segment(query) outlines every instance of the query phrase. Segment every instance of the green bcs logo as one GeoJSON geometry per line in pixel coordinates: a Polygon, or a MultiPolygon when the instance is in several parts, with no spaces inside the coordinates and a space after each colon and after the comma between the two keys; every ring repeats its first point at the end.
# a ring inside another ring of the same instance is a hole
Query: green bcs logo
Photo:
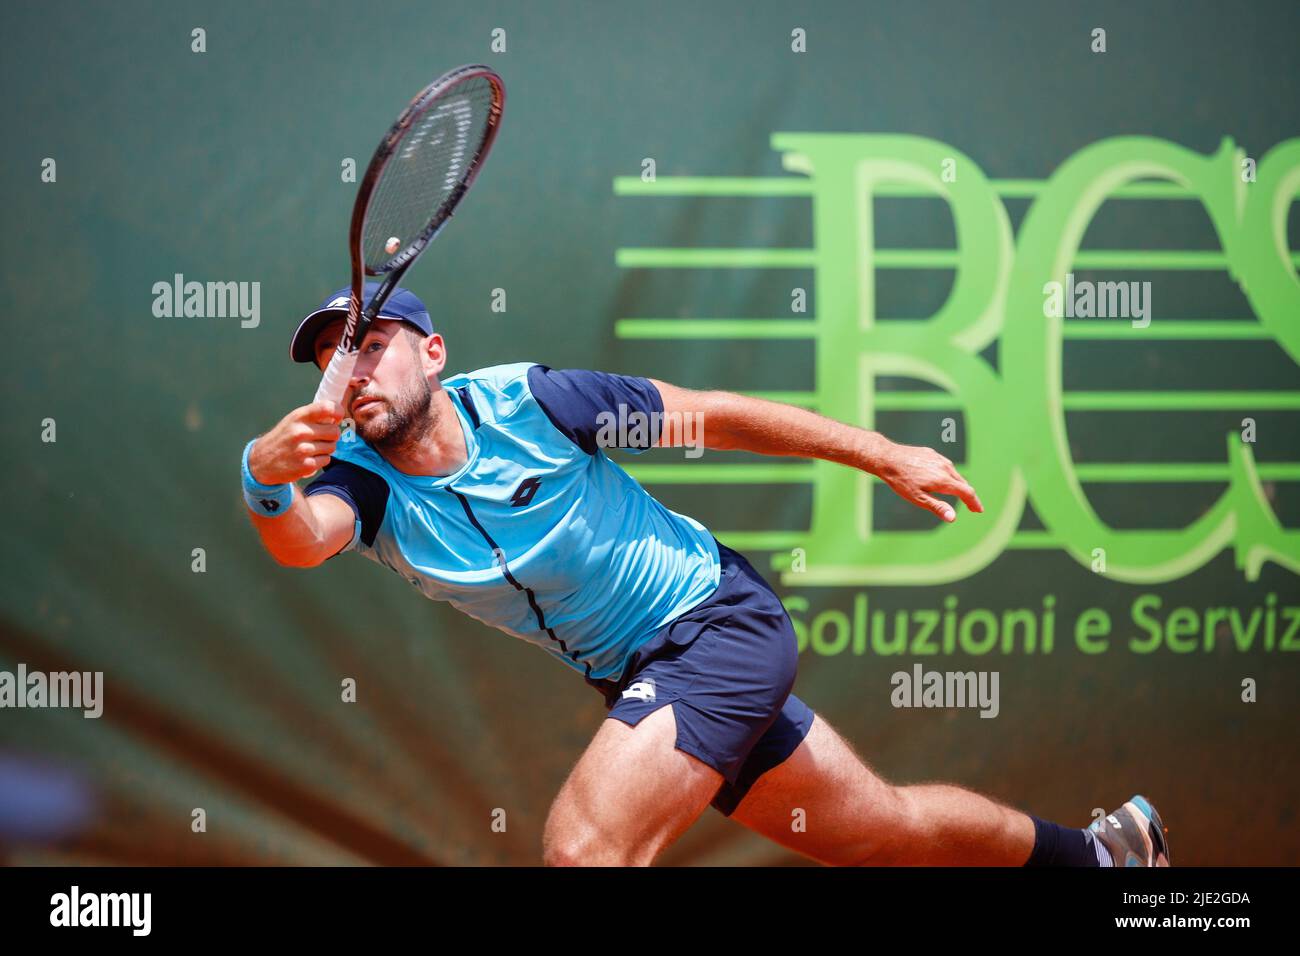
{"type": "Polygon", "coordinates": [[[1300,138],[1279,144],[1255,164],[1228,140],[1210,157],[1146,136],[1113,138],[1082,148],[1045,181],[989,180],[974,162],[946,144],[916,136],[782,132],[771,138],[792,178],[616,178],[618,195],[808,196],[812,202],[813,246],[807,249],[619,249],[615,261],[627,268],[811,268],[817,313],[812,319],[623,319],[615,327],[622,338],[783,338],[812,340],[817,378],[812,392],[757,394],[811,407],[830,417],[873,428],[877,410],[959,408],[965,413],[967,454],[961,470],[980,492],[986,515],[919,532],[874,528],[869,475],[830,462],[814,461],[805,466],[650,464],[628,467],[640,481],[665,482],[802,481],[814,490],[808,530],[719,533],[731,546],[770,550],[784,585],[940,584],[964,578],[989,565],[1007,548],[1059,548],[1094,570],[1097,553],[1105,554],[1105,576],[1123,582],[1154,583],[1186,576],[1229,547],[1248,581],[1270,560],[1300,575],[1300,531],[1282,527],[1263,490],[1262,479],[1300,480],[1298,463],[1260,465],[1240,432],[1226,432],[1223,462],[1137,465],[1075,462],[1069,446],[1067,410],[1187,409],[1300,410],[1300,391],[1210,392],[1066,392],[1061,379],[1066,323],[1059,310],[1044,309],[1044,291],[1068,282],[1073,269],[1225,269],[1238,282],[1257,318],[1257,323],[1161,320],[1139,329],[1110,323],[1097,338],[1148,335],[1164,339],[1213,340],[1223,337],[1272,339],[1300,365],[1300,281],[1286,239],[1287,214],[1300,191],[1300,138]],[[1103,202],[1112,197],[1198,200],[1218,235],[1221,251],[1080,250],[1085,231],[1103,202]],[[1101,520],[1084,492],[1084,481],[1223,481],[1227,488],[1205,513],[1178,530],[1116,530],[1101,520]],[[876,249],[872,205],[875,196],[940,196],[952,210],[956,250],[876,249]],[[952,292],[934,315],[921,321],[880,318],[875,307],[875,271],[890,267],[955,269],[952,292]],[[875,388],[882,375],[922,380],[942,391],[894,392],[875,388]],[[1013,237],[1003,196],[1033,198],[1018,234],[1013,237]],[[1027,501],[1044,524],[1044,531],[1017,530],[1027,501]],[[803,571],[789,571],[796,547],[811,557],[803,571]],[[997,339],[999,370],[978,355],[997,339]]]}

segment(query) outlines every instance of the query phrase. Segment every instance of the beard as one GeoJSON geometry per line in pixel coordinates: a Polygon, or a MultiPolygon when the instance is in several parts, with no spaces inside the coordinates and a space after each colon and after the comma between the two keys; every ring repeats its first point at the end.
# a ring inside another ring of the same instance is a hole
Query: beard
{"type": "Polygon", "coordinates": [[[372,393],[363,393],[353,399],[375,395],[383,404],[386,410],[365,420],[355,422],[356,434],[381,453],[402,451],[419,442],[431,432],[436,422],[436,416],[432,408],[432,391],[427,379],[422,376],[414,376],[415,380],[394,399],[372,393]]]}

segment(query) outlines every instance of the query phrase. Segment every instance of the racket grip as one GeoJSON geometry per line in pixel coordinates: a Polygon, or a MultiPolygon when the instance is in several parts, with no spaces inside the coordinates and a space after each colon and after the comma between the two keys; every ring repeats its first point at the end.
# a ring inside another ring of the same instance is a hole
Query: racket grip
{"type": "Polygon", "coordinates": [[[314,402],[325,400],[335,405],[340,404],[347,390],[359,353],[355,351],[343,353],[336,350],[332,356],[316,392],[314,402]]]}

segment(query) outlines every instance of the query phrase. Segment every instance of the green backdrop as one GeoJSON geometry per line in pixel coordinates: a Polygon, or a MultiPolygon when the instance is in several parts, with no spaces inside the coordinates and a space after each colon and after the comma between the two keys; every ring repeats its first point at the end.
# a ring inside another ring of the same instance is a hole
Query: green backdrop
{"type": "MultiPolygon", "coordinates": [[[[75,834],[9,842],[10,862],[535,864],[549,803],[604,714],[598,695],[542,653],[420,597],[395,575],[351,557],[308,571],[277,567],[244,517],[235,471],[242,443],[312,396],[314,372],[288,363],[287,340],[299,317],[346,279],[345,227],[355,188],[341,173],[348,157],[363,165],[394,112],[433,75],[463,62],[488,62],[509,90],[502,132],[475,191],[408,283],[431,307],[456,371],[518,360],[629,373],[780,398],[950,454],[976,483],[990,510],[946,528],[842,466],[723,453],[614,455],[666,505],[698,518],[765,572],[793,614],[804,645],[796,691],[889,779],[957,781],[1048,818],[1081,825],[1140,790],[1162,808],[1177,863],[1297,863],[1295,709],[1300,682],[1300,495],[1299,128],[1296,5],[973,3],[653,4],[50,3],[4,13],[3,280],[12,343],[5,387],[0,669],[103,671],[104,716],[54,709],[0,709],[0,740],[17,794],[23,768],[41,767],[89,793],[92,811],[75,834]],[[890,675],[919,663],[928,669],[998,671],[1000,713],[892,707],[890,675]],[[1150,321],[1044,316],[1044,284],[1073,279],[1149,283],[1150,321]],[[159,317],[153,288],[185,281],[258,283],[259,316],[159,317]],[[359,700],[341,703],[340,681],[351,677],[359,700]]],[[[669,864],[769,864],[801,861],[710,811],[662,859],[669,864]]]]}

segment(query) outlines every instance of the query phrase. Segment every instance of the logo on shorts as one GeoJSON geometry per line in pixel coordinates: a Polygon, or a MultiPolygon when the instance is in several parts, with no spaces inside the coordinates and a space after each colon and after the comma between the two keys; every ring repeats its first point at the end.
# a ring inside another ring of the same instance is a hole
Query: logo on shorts
{"type": "Polygon", "coordinates": [[[646,678],[635,682],[622,692],[622,697],[625,699],[629,698],[638,699],[644,701],[654,701],[656,698],[654,680],[646,678]]]}

